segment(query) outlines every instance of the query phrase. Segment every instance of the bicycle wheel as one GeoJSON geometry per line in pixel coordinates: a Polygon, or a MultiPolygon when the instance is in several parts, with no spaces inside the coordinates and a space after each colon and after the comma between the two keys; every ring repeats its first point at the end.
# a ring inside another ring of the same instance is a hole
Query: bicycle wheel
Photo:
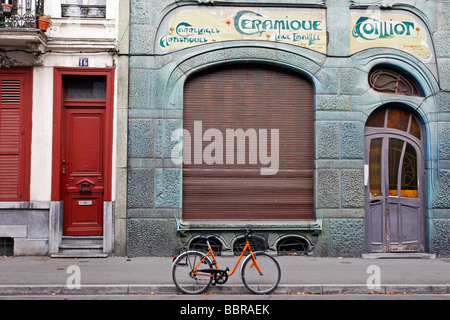
{"type": "MultiPolygon", "coordinates": [[[[205,255],[203,253],[196,251],[187,251],[177,257],[172,266],[172,277],[175,284],[180,291],[186,294],[198,294],[203,292],[211,285],[213,278],[210,274],[206,273],[198,274],[194,274],[193,271],[194,267],[198,265],[205,255]]],[[[210,260],[207,256],[198,268],[201,269],[209,269],[213,268],[210,260]]]]}
{"type": "Polygon", "coordinates": [[[241,275],[242,281],[246,288],[253,293],[258,294],[266,294],[275,290],[280,282],[281,276],[281,270],[277,261],[269,255],[263,252],[255,252],[254,256],[258,265],[262,272],[262,274],[260,274],[255,265],[251,254],[245,260],[241,268],[241,275]]]}

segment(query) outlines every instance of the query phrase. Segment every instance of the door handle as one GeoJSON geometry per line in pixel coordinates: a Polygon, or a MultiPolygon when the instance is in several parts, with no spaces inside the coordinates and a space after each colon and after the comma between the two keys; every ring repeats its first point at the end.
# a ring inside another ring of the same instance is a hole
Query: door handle
{"type": "Polygon", "coordinates": [[[91,184],[87,182],[85,183],[81,183],[80,187],[79,192],[91,192],[91,184]],[[87,190],[83,188],[88,188],[87,190]]]}

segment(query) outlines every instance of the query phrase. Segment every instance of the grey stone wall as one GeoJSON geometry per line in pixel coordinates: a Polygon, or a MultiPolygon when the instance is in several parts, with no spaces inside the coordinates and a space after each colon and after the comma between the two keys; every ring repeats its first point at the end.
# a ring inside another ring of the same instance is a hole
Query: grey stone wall
{"type": "Polygon", "coordinates": [[[49,220],[50,204],[46,202],[10,202],[8,203],[0,203],[0,237],[11,238],[14,240],[14,256],[33,255],[48,255],[49,251],[49,220]]]}
{"type": "Polygon", "coordinates": [[[441,90],[437,96],[437,102],[439,106],[439,117],[438,136],[437,140],[439,153],[436,178],[433,184],[434,190],[430,191],[430,196],[432,203],[430,213],[430,225],[431,251],[441,256],[450,256],[450,208],[449,194],[450,182],[450,68],[450,51],[448,43],[448,38],[450,34],[450,2],[446,1],[436,1],[436,7],[437,11],[435,23],[436,27],[434,34],[434,40],[439,73],[440,86],[441,90]]]}

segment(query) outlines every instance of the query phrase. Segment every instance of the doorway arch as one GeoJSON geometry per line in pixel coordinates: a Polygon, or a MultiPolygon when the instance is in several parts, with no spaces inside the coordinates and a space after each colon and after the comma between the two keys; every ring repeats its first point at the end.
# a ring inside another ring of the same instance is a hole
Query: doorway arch
{"type": "Polygon", "coordinates": [[[366,252],[424,252],[424,209],[425,205],[424,196],[425,177],[424,170],[424,136],[420,119],[404,105],[400,103],[391,103],[380,107],[371,114],[366,123],[365,130],[365,165],[367,177],[365,182],[366,188],[366,252]]]}

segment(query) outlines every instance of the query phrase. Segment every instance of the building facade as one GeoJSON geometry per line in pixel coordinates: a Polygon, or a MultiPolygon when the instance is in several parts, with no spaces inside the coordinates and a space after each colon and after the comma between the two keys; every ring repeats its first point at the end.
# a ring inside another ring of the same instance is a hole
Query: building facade
{"type": "Polygon", "coordinates": [[[129,70],[129,93],[122,96],[118,133],[117,195],[115,217],[117,253],[132,255],[171,255],[181,247],[201,245],[200,234],[217,234],[215,244],[219,250],[237,248],[242,240],[242,227],[251,226],[264,235],[272,248],[282,253],[308,253],[320,256],[354,256],[374,252],[426,252],[446,256],[450,255],[449,171],[448,114],[450,103],[449,51],[446,42],[450,26],[450,3],[446,1],[387,1],[381,4],[371,1],[168,1],[121,1],[121,9],[130,6],[121,24],[120,58],[129,70]]]}
{"type": "Polygon", "coordinates": [[[2,255],[37,255],[68,256],[86,254],[96,256],[106,256],[113,251],[113,218],[114,187],[113,168],[115,164],[114,147],[116,82],[115,78],[117,43],[117,16],[118,8],[114,0],[84,1],[2,0],[2,8],[0,12],[0,54],[1,58],[0,77],[1,84],[0,125],[0,235],[2,255]],[[51,17],[51,26],[45,30],[38,24],[39,16],[51,17]]]}
{"type": "Polygon", "coordinates": [[[266,238],[270,247],[282,254],[310,254],[320,256],[359,256],[364,253],[417,252],[450,256],[450,141],[450,52],[446,41],[450,32],[450,1],[350,1],[346,0],[260,1],[82,0],[43,1],[2,0],[0,19],[0,241],[1,255],[49,255],[53,257],[126,255],[133,256],[171,256],[184,247],[204,246],[200,234],[215,234],[214,246],[217,250],[238,249],[242,242],[243,228],[252,227],[266,238]],[[39,29],[37,17],[50,14],[52,23],[47,32],[39,29]]]}

